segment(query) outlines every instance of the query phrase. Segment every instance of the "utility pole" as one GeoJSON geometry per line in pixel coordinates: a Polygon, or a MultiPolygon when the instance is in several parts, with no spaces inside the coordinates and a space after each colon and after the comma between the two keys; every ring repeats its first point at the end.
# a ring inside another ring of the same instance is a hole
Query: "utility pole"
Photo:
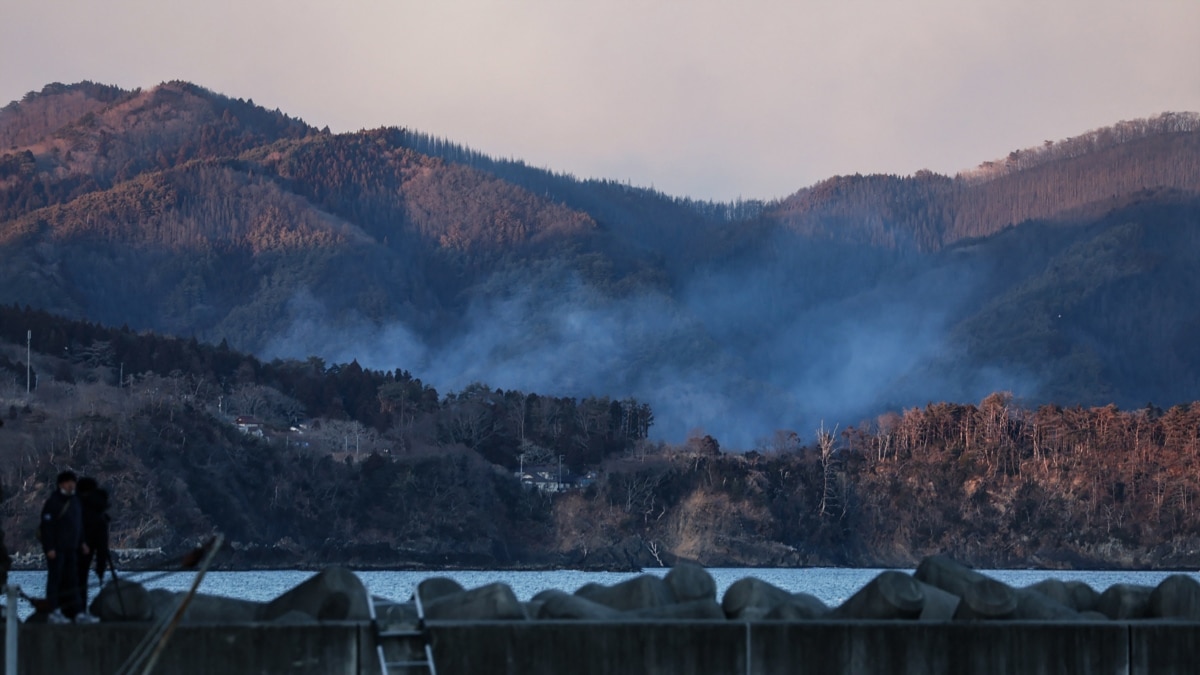
{"type": "Polygon", "coordinates": [[[562,492],[562,460],[564,459],[564,455],[560,454],[558,457],[559,460],[558,465],[558,477],[557,492],[562,492]]]}
{"type": "Polygon", "coordinates": [[[32,331],[27,329],[27,357],[26,361],[27,369],[27,399],[31,390],[31,366],[30,362],[31,358],[31,337],[32,331]]]}

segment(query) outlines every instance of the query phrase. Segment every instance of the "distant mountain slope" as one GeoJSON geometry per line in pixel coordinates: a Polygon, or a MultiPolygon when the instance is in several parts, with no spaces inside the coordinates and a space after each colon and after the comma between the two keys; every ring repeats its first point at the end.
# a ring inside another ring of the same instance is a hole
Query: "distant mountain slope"
{"type": "Polygon", "coordinates": [[[1038,148],[1014,151],[1005,161],[985,162],[978,170],[950,178],[925,172],[909,177],[872,175],[836,177],[800,191],[767,211],[769,216],[807,235],[859,241],[881,246],[911,246],[932,251],[966,238],[987,236],[1024,221],[1053,219],[1086,213],[1095,216],[1124,204],[1132,196],[1148,190],[1171,189],[1200,192],[1200,114],[1167,113],[1151,119],[1124,123],[1038,148]]]}
{"type": "Polygon", "coordinates": [[[955,331],[973,359],[987,358],[1000,367],[1024,367],[1039,374],[1041,399],[1097,405],[1113,402],[1128,407],[1185,401],[1200,394],[1200,306],[1200,278],[1194,262],[1200,247],[1200,196],[1176,191],[1146,194],[1142,201],[1112,211],[1097,219],[1083,218],[1068,221],[1028,223],[952,253],[993,268],[991,284],[981,293],[978,310],[967,314],[955,331]]]}
{"type": "Polygon", "coordinates": [[[11,150],[36,143],[88,114],[93,113],[130,94],[116,87],[84,82],[74,85],[50,84],[40,92],[30,92],[19,102],[14,101],[6,107],[0,118],[0,148],[11,150]]]}
{"type": "Polygon", "coordinates": [[[189,83],[171,82],[151,89],[116,95],[115,89],[86,83],[72,86],[52,85],[0,111],[0,132],[11,141],[5,148],[8,155],[0,159],[0,218],[10,219],[44,206],[65,203],[80,195],[106,189],[144,173],[166,169],[197,159],[232,157],[245,150],[286,137],[301,137],[317,131],[281,113],[272,113],[244,101],[226,98],[189,83]]]}
{"type": "Polygon", "coordinates": [[[1031,400],[1168,404],[1187,399],[1200,371],[1193,347],[1200,318],[1189,302],[1200,285],[1194,265],[1200,173],[1200,116],[1184,112],[1124,123],[1012,155],[958,176],[836,176],[775,203],[719,204],[692,201],[610,181],[584,180],[488,156],[414,131],[392,128],[337,135],[183,81],[131,92],[94,84],[52,85],[0,110],[0,302],[28,304],[71,316],[221,342],[267,357],[321,357],[384,369],[409,368],[445,391],[483,380],[494,386],[568,395],[635,396],[654,405],[662,434],[676,438],[699,426],[743,448],[781,428],[810,432],[822,421],[852,423],[883,411],[938,400],[972,400],[1005,388],[1031,400]]]}

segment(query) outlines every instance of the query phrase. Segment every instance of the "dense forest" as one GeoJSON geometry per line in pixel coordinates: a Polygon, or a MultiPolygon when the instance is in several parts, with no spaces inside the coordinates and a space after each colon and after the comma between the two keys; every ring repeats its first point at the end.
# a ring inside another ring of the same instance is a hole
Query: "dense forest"
{"type": "Polygon", "coordinates": [[[98,477],[114,494],[114,538],[119,548],[162,550],[158,564],[220,529],[234,542],[224,565],[314,565],[336,560],[362,566],[516,566],[567,565],[621,568],[671,564],[680,558],[710,565],[909,565],[938,551],[979,566],[1184,567],[1200,564],[1200,528],[1193,517],[1200,491],[1200,403],[1161,408],[1027,406],[1006,393],[991,394],[977,404],[938,403],[889,413],[846,429],[818,427],[811,443],[782,430],[748,453],[728,453],[708,434],[676,445],[646,440],[654,413],[638,401],[575,400],[493,390],[484,385],[442,395],[404,371],[372,372],[351,364],[259,360],[218,346],[62,319],[40,311],[0,306],[0,487],[7,498],[0,506],[10,545],[23,554],[37,548],[28,533],[54,474],[64,466],[98,477]],[[559,456],[566,462],[565,492],[522,483],[518,469],[552,468],[559,456]],[[26,329],[40,335],[27,380],[20,339],[26,329]],[[264,434],[247,433],[236,425],[250,415],[263,422],[264,434]]]}
{"type": "Polygon", "coordinates": [[[1134,407],[1152,399],[1168,406],[1194,399],[1200,355],[1190,347],[1198,319],[1192,306],[1200,275],[1190,263],[1200,209],[1199,116],[1168,112],[1024,149],[959,176],[840,176],[773,202],[712,203],[674,197],[614,181],[583,179],[504,160],[414,130],[391,127],[338,135],[187,82],[172,82],[133,92],[91,83],[47,86],[0,110],[0,300],[82,319],[228,345],[268,360],[317,358],[386,372],[399,363],[443,390],[464,390],[473,383],[579,399],[601,394],[644,401],[656,409],[658,437],[680,442],[699,427],[744,450],[780,428],[812,429],[824,420],[847,423],[936,400],[980,400],[993,391],[1009,391],[1032,402],[1134,407]]]}
{"type": "Polygon", "coordinates": [[[837,176],[800,191],[770,209],[769,213],[791,227],[818,236],[837,238],[851,237],[872,245],[937,250],[962,240],[989,236],[1009,227],[1030,221],[1079,218],[1082,214],[1099,215],[1133,200],[1146,200],[1147,191],[1178,189],[1195,193],[1200,179],[1200,113],[1166,113],[1150,119],[1128,121],[1057,142],[1047,140],[1043,146],[1013,151],[1005,160],[984,162],[979,168],[951,178],[922,170],[911,176],[837,176]]]}
{"type": "Polygon", "coordinates": [[[392,127],[342,134],[182,81],[132,91],[88,82],[50,85],[0,109],[0,472],[5,530],[20,535],[58,466],[98,474],[116,494],[121,546],[177,549],[220,528],[239,544],[240,565],[350,560],[363,564],[577,564],[629,567],[687,558],[710,564],[906,564],[936,550],[982,564],[1166,566],[1194,564],[1198,549],[1188,521],[1195,495],[1195,402],[1200,394],[1200,267],[1200,114],[1166,112],[1022,149],[958,175],[836,176],[771,202],[706,203],[604,179],[585,179],[502,159],[411,129],[392,127]]]}

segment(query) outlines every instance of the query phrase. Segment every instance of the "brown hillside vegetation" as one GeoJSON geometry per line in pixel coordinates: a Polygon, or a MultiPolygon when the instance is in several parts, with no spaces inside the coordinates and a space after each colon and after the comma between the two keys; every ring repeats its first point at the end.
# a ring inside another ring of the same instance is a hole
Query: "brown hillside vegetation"
{"type": "Polygon", "coordinates": [[[1122,123],[1042,147],[1014,151],[1004,161],[986,162],[978,169],[950,178],[922,171],[911,177],[881,176],[838,176],[794,194],[769,212],[785,224],[807,234],[868,243],[878,246],[914,246],[923,250],[936,250],[963,239],[989,236],[1005,228],[1032,220],[1048,220],[1093,208],[1103,213],[1131,195],[1160,188],[1200,192],[1200,113],[1166,113],[1153,118],[1122,123]]]}
{"type": "Polygon", "coordinates": [[[222,164],[194,162],[169,171],[144,174],[113,189],[83,196],[68,205],[58,205],[39,210],[14,222],[6,237],[36,230],[26,225],[33,222],[47,229],[49,239],[63,244],[77,241],[108,242],[142,248],[171,251],[245,248],[256,254],[276,249],[329,247],[351,241],[365,241],[369,238],[354,226],[311,209],[307,203],[270,182],[222,164]],[[199,198],[203,195],[218,194],[220,199],[199,198]]]}
{"type": "Polygon", "coordinates": [[[408,228],[437,248],[455,251],[502,251],[559,238],[586,235],[595,223],[587,216],[538,197],[514,185],[461,165],[450,165],[403,148],[399,142],[399,131],[387,129],[352,135],[324,136],[272,146],[247,156],[285,180],[295,190],[332,211],[348,210],[344,216],[367,225],[377,237],[404,236],[408,228]],[[346,203],[346,195],[354,195],[353,203],[346,203]]]}
{"type": "Polygon", "coordinates": [[[74,85],[50,84],[40,92],[30,92],[19,103],[15,101],[5,108],[7,114],[0,116],[0,149],[13,150],[30,145],[85,116],[89,113],[93,113],[128,95],[127,91],[114,87],[85,82],[74,85]]]}
{"type": "MultiPolygon", "coordinates": [[[[1200,491],[1200,403],[1157,409],[1024,407],[1005,394],[993,394],[977,404],[940,403],[889,414],[845,431],[823,430],[811,447],[786,434],[747,454],[724,454],[712,437],[694,437],[680,446],[644,443],[608,456],[571,455],[572,475],[595,471],[595,483],[552,496],[522,487],[510,471],[486,460],[488,444],[518,428],[498,426],[514,412],[463,407],[482,393],[464,392],[421,403],[392,384],[379,385],[374,411],[388,411],[382,430],[329,417],[310,418],[305,432],[274,432],[262,438],[236,430],[232,414],[253,409],[266,420],[303,410],[298,402],[271,387],[244,382],[231,388],[188,374],[130,376],[122,388],[105,383],[109,345],[97,343],[70,362],[39,355],[38,366],[56,369],[55,380],[43,377],[31,398],[14,381],[23,371],[12,346],[0,358],[4,425],[0,429],[0,484],[8,498],[0,508],[10,545],[23,554],[37,546],[26,535],[55,472],[66,466],[98,478],[114,494],[114,541],[121,548],[162,548],[166,557],[222,530],[235,544],[226,565],[315,565],[334,561],[364,566],[483,565],[595,565],[603,567],[669,565],[682,558],[713,566],[802,565],[911,566],[927,554],[944,553],[978,566],[1179,568],[1199,563],[1200,528],[1194,516],[1200,491]]],[[[549,438],[523,447],[530,457],[574,446],[549,438]]],[[[550,416],[523,428],[531,435],[568,421],[550,416]]],[[[251,377],[252,361],[242,361],[241,378],[251,377]]],[[[497,393],[492,402],[512,406],[512,399],[497,393]]]]}
{"type": "MultiPolygon", "coordinates": [[[[76,319],[184,337],[286,362],[352,362],[365,372],[412,369],[444,391],[471,392],[452,399],[454,438],[501,465],[513,456],[511,439],[491,448],[474,418],[513,391],[547,391],[554,399],[644,401],[655,409],[656,433],[677,443],[700,424],[727,449],[751,450],[780,430],[800,433],[826,422],[841,426],[935,401],[980,401],[994,391],[1011,391],[1028,405],[1140,408],[1148,400],[1166,408],[1194,401],[1200,377],[1199,267],[1200,189],[1197,114],[1172,113],[1126,122],[1027,150],[961,175],[832,177],[777,203],[708,204],[613,181],[587,180],[492,157],[413,130],[392,127],[338,135],[187,82],[168,82],[143,90],[123,91],[92,84],[52,85],[0,110],[0,210],[0,302],[54,311],[76,319]]],[[[373,397],[355,396],[342,411],[364,420],[381,414],[373,397]]],[[[727,521],[695,500],[674,523],[727,521]]],[[[570,455],[606,454],[593,445],[564,442],[570,455]]]]}

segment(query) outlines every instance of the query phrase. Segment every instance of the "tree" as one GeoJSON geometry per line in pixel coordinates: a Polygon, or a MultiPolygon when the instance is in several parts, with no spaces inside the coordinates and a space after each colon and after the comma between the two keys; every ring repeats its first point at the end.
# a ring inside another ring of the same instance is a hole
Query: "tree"
{"type": "MultiPolygon", "coordinates": [[[[822,483],[821,499],[818,507],[818,515],[824,517],[833,509],[838,501],[838,474],[841,464],[839,459],[836,455],[836,427],[831,431],[826,429],[823,422],[817,430],[817,439],[820,456],[820,460],[822,483]]],[[[844,503],[842,512],[844,516],[844,503]]]]}

